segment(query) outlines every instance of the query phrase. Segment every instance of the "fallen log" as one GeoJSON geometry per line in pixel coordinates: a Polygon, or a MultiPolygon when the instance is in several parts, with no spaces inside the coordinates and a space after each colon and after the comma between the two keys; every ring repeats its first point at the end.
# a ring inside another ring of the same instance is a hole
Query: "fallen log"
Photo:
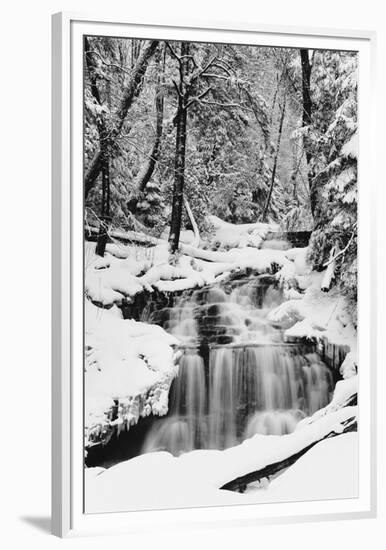
{"type": "MultiPolygon", "coordinates": [[[[325,439],[341,435],[333,431],[320,439],[313,442],[304,448],[287,458],[267,466],[261,469],[236,478],[221,486],[220,489],[243,493],[247,489],[248,484],[261,481],[263,479],[271,477],[294,464],[298,459],[306,453],[313,447],[325,439]]],[[[346,420],[342,425],[345,427],[341,433],[345,433],[357,431],[357,422],[354,416],[346,420]]]]}
{"type": "MultiPolygon", "coordinates": [[[[133,243],[151,246],[155,246],[159,244],[163,244],[166,242],[163,240],[143,233],[127,230],[129,231],[110,231],[108,234],[111,240],[117,240],[126,243],[133,243]]],[[[88,226],[86,230],[86,240],[95,240],[99,233],[99,229],[93,226],[88,226]]]]}
{"type": "Polygon", "coordinates": [[[194,258],[203,260],[211,262],[217,262],[221,263],[230,262],[230,256],[228,251],[217,251],[207,250],[195,247],[191,245],[180,243],[179,250],[184,254],[194,258]]]}

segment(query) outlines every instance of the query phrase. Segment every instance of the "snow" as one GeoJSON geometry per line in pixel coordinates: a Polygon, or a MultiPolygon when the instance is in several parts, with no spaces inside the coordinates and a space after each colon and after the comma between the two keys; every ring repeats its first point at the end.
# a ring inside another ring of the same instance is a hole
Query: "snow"
{"type": "Polygon", "coordinates": [[[358,479],[358,434],[355,432],[322,441],[311,449],[292,466],[282,474],[276,478],[266,488],[252,487],[247,490],[246,495],[251,501],[264,502],[276,502],[307,501],[346,498],[356,498],[359,492],[358,479]]]}
{"type": "Polygon", "coordinates": [[[344,379],[347,379],[357,374],[357,355],[356,351],[350,351],[346,356],[340,368],[340,372],[344,379]]]}
{"type": "Polygon", "coordinates": [[[293,248],[286,251],[285,256],[290,260],[294,262],[294,266],[296,275],[309,275],[311,271],[311,267],[307,261],[308,247],[303,248],[293,248]]]}
{"type": "Polygon", "coordinates": [[[344,405],[349,399],[358,393],[358,375],[353,376],[343,380],[338,381],[335,387],[333,398],[328,406],[328,411],[333,410],[344,405]]]}
{"type": "Polygon", "coordinates": [[[267,316],[270,321],[285,328],[284,337],[288,339],[295,338],[310,338],[318,340],[325,337],[331,344],[348,345],[354,353],[356,349],[356,330],[351,321],[347,312],[347,305],[345,299],[341,295],[338,289],[334,288],[327,293],[321,291],[321,283],[325,275],[325,271],[319,273],[313,272],[306,276],[299,276],[295,272],[295,277],[305,291],[301,298],[287,300],[271,311],[267,316]]]}
{"type": "Polygon", "coordinates": [[[357,159],[358,155],[359,145],[359,138],[357,130],[352,136],[348,142],[343,145],[342,150],[342,154],[348,157],[350,157],[354,159],[357,159]]]}
{"type": "MultiPolygon", "coordinates": [[[[346,407],[325,415],[290,434],[281,436],[256,435],[237,446],[222,451],[216,450],[198,450],[175,457],[165,452],[149,453],[121,463],[97,474],[86,471],[85,481],[86,487],[86,512],[90,513],[152,509],[199,506],[233,503],[261,502],[261,495],[239,494],[219,489],[227,482],[251,472],[258,471],[268,465],[285,459],[332,433],[341,434],[343,430],[343,423],[356,417],[357,407],[346,407]]],[[[320,478],[319,463],[325,470],[324,481],[329,484],[330,496],[326,486],[322,496],[316,491],[310,493],[310,499],[348,497],[340,484],[338,474],[333,484],[329,482],[333,467],[326,468],[326,464],[321,460],[316,463],[311,460],[313,470],[308,477],[320,478]]],[[[356,454],[350,447],[350,453],[342,455],[333,454],[339,472],[344,467],[355,469],[357,463],[352,458],[356,454]]],[[[270,502],[277,498],[281,500],[280,485],[275,495],[275,485],[273,495],[266,493],[266,501],[270,502]]],[[[297,472],[299,489],[309,490],[300,480],[302,473],[295,470],[295,481],[297,472]]],[[[294,476],[284,479],[284,491],[294,483],[294,476]]],[[[323,448],[317,456],[325,458],[326,452],[323,448]]],[[[349,486],[350,491],[355,491],[355,483],[349,486]]],[[[292,499],[298,499],[298,493],[293,492],[292,499]]],[[[315,479],[312,483],[322,484],[321,480],[315,479]]],[[[345,436],[339,435],[333,439],[339,439],[345,436]]],[[[294,466],[287,470],[288,474],[294,466]]],[[[327,463],[331,464],[331,457],[327,463]]]]}
{"type": "MultiPolygon", "coordinates": [[[[204,286],[232,273],[244,269],[253,269],[259,273],[265,273],[277,265],[280,269],[279,275],[285,282],[293,275],[295,262],[287,258],[285,251],[253,248],[234,248],[227,251],[208,251],[181,244],[182,254],[170,258],[167,243],[158,244],[150,250],[130,245],[109,244],[104,258],[95,255],[95,244],[86,242],[86,273],[85,282],[86,298],[86,393],[85,422],[89,439],[111,424],[128,425],[137,422],[138,418],[149,414],[166,414],[168,406],[168,393],[171,382],[176,373],[176,357],[173,347],[179,343],[159,327],[122,319],[118,306],[125,300],[130,300],[145,290],[152,292],[154,288],[164,292],[169,292],[204,286]],[[114,405],[118,405],[118,418],[112,421],[111,412],[114,405]]],[[[265,223],[242,226],[243,231],[268,230],[265,223]]],[[[295,289],[287,289],[289,293],[296,294],[295,289]]]]}
{"type": "Polygon", "coordinates": [[[119,305],[126,299],[130,300],[145,290],[152,292],[154,288],[164,292],[180,291],[195,288],[214,283],[217,277],[230,272],[245,269],[252,269],[259,273],[270,271],[274,265],[279,267],[282,278],[289,279],[294,273],[293,262],[287,259],[284,251],[267,249],[261,250],[249,247],[243,248],[233,248],[227,251],[212,251],[194,247],[190,245],[180,244],[180,254],[175,258],[170,257],[167,242],[153,247],[147,257],[138,257],[138,247],[124,246],[117,248],[111,246],[103,259],[95,255],[95,244],[87,243],[86,258],[85,290],[88,298],[94,303],[104,307],[108,307],[114,304],[119,305]]]}
{"type": "Polygon", "coordinates": [[[86,437],[90,439],[112,423],[109,414],[116,401],[118,408],[118,418],[114,423],[129,425],[138,421],[139,416],[145,416],[151,413],[161,415],[167,414],[168,406],[168,394],[171,382],[176,375],[178,367],[176,367],[177,354],[174,348],[179,342],[157,325],[149,325],[131,320],[124,320],[110,311],[95,307],[90,301],[86,300],[85,309],[85,336],[86,358],[85,389],[85,417],[86,437]]]}
{"type": "Polygon", "coordinates": [[[325,407],[317,411],[310,417],[305,418],[299,422],[296,428],[298,430],[306,425],[314,422],[322,417],[338,410],[345,406],[358,392],[358,376],[355,375],[351,377],[337,382],[334,391],[333,397],[330,403],[325,407]]]}
{"type": "Polygon", "coordinates": [[[213,234],[209,242],[223,248],[234,248],[238,247],[242,248],[249,247],[254,247],[259,248],[268,232],[273,232],[278,230],[278,226],[275,224],[257,223],[245,224],[232,224],[224,221],[214,215],[208,216],[207,221],[213,229],[213,234]]]}
{"type": "Polygon", "coordinates": [[[293,325],[299,321],[303,320],[305,317],[305,309],[303,304],[303,300],[300,301],[296,300],[289,300],[284,302],[271,311],[268,315],[268,320],[275,324],[289,325],[293,325]]]}
{"type": "Polygon", "coordinates": [[[166,452],[145,454],[105,470],[101,468],[86,469],[86,509],[88,513],[148,509],[179,507],[334,498],[351,498],[357,494],[357,434],[341,434],[344,422],[356,417],[357,408],[344,406],[357,391],[356,332],[347,313],[345,301],[334,288],[327,293],[321,292],[321,282],[326,273],[312,273],[307,260],[307,248],[295,248],[288,250],[258,249],[260,236],[273,229],[248,223],[236,233],[232,224],[214,220],[217,225],[216,233],[224,247],[238,246],[225,251],[206,250],[182,243],[178,254],[171,258],[166,242],[146,250],[133,246],[109,244],[104,258],[95,256],[95,245],[87,242],[86,265],[86,343],[85,410],[86,444],[92,444],[110,427],[127,428],[142,416],[167,414],[170,384],[177,373],[178,341],[158,326],[123,319],[118,305],[145,290],[176,291],[210,284],[239,270],[250,269],[263,273],[278,269],[276,276],[283,288],[286,301],[271,311],[268,317],[271,322],[284,327],[286,339],[327,339],[330,343],[347,344],[351,349],[340,369],[345,380],[337,383],[332,401],[328,406],[300,422],[293,433],[282,436],[256,435],[237,446],[224,450],[198,450],[175,457],[166,452]],[[325,437],[332,432],[340,435],[318,443],[293,465],[274,479],[250,485],[246,493],[242,494],[219,489],[227,482],[289,457],[325,437]],[[91,301],[111,308],[105,309],[95,306],[91,301]],[[112,415],[113,406],[117,411],[116,417],[112,415]]]}
{"type": "Polygon", "coordinates": [[[304,338],[309,340],[318,341],[322,337],[323,333],[321,330],[316,329],[309,319],[306,318],[296,323],[293,327],[291,327],[285,331],[285,339],[302,339],[304,338]]]}

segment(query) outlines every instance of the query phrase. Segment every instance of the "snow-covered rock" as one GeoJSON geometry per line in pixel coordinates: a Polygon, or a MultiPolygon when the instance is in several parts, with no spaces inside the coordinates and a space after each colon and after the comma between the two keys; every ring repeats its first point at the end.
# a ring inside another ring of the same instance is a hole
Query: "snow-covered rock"
{"type": "Polygon", "coordinates": [[[207,218],[208,223],[213,229],[210,241],[210,243],[221,248],[241,248],[252,247],[259,248],[268,232],[277,231],[279,227],[275,224],[260,223],[240,224],[234,224],[226,222],[213,215],[207,218]]]}
{"type": "Polygon", "coordinates": [[[107,427],[115,424],[121,426],[135,424],[140,416],[145,416],[151,413],[161,415],[167,414],[168,408],[168,395],[171,383],[177,372],[175,347],[179,342],[157,325],[150,325],[132,320],[124,320],[106,310],[94,306],[90,301],[86,299],[85,316],[86,371],[85,376],[85,419],[86,435],[88,442],[98,436],[107,427]],[[118,407],[117,418],[113,419],[111,413],[114,406],[118,407]]]}
{"type": "Polygon", "coordinates": [[[346,356],[340,368],[340,373],[343,377],[345,379],[349,379],[356,376],[358,368],[357,363],[357,355],[356,351],[350,351],[346,356]]]}
{"type": "Polygon", "coordinates": [[[347,303],[336,288],[327,293],[322,292],[320,283],[323,278],[323,273],[312,272],[307,277],[307,281],[301,279],[306,292],[299,298],[287,300],[271,311],[268,315],[268,319],[274,324],[283,326],[286,330],[284,336],[289,339],[297,338],[314,339],[326,338],[331,344],[346,345],[354,352],[356,348],[356,330],[347,313],[347,303]]]}

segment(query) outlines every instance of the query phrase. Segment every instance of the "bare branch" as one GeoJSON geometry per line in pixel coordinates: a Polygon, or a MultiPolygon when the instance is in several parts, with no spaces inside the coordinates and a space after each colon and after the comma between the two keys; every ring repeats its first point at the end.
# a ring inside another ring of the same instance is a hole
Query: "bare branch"
{"type": "MultiPolygon", "coordinates": [[[[115,126],[107,134],[106,128],[102,128],[101,136],[102,140],[101,144],[105,149],[112,138],[117,138],[122,130],[128,111],[139,94],[142,86],[144,76],[146,72],[148,63],[158,47],[160,41],[154,40],[146,41],[141,51],[131,75],[129,81],[125,87],[122,100],[114,115],[116,122],[115,126]],[[106,137],[110,138],[104,142],[103,141],[106,137]]],[[[102,160],[104,151],[100,149],[94,156],[85,175],[85,197],[94,184],[101,170],[102,164],[102,160]]],[[[90,48],[85,44],[87,51],[90,48]]]]}
{"type": "Polygon", "coordinates": [[[176,90],[179,97],[181,97],[181,93],[178,85],[174,79],[173,78],[172,82],[176,90]]]}
{"type": "Polygon", "coordinates": [[[224,80],[229,80],[229,76],[219,75],[215,73],[202,73],[201,76],[207,77],[216,78],[224,80]]]}
{"type": "MultiPolygon", "coordinates": [[[[335,262],[338,257],[342,255],[348,250],[349,246],[350,246],[355,234],[355,231],[353,231],[349,240],[347,244],[344,249],[340,250],[337,254],[330,258],[327,262],[323,264],[323,267],[327,267],[328,266],[332,263],[335,262]]],[[[354,226],[355,228],[357,224],[355,222],[354,226]]]]}
{"type": "Polygon", "coordinates": [[[200,68],[192,74],[190,78],[190,82],[192,82],[199,78],[204,73],[208,70],[217,59],[217,56],[215,56],[203,67],[200,68]]]}
{"type": "MultiPolygon", "coordinates": [[[[232,68],[229,69],[225,67],[220,63],[223,63],[218,61],[214,63],[212,63],[212,67],[217,67],[217,68],[222,70],[227,73],[231,78],[233,72],[234,75],[235,74],[232,68]]],[[[225,62],[224,63],[225,65],[225,62]]]]}
{"type": "Polygon", "coordinates": [[[200,102],[202,98],[206,96],[212,89],[212,87],[210,86],[203,92],[198,96],[191,99],[188,103],[185,108],[188,109],[192,104],[196,102],[200,102]]]}
{"type": "Polygon", "coordinates": [[[98,57],[105,66],[114,68],[118,69],[129,76],[131,76],[131,72],[127,71],[123,67],[119,65],[114,63],[110,63],[105,60],[100,53],[94,50],[89,50],[84,53],[87,55],[91,55],[89,54],[95,55],[98,57]]]}
{"type": "Polygon", "coordinates": [[[182,61],[182,60],[180,56],[174,51],[169,42],[166,41],[166,45],[170,52],[172,56],[173,57],[177,60],[180,65],[182,61]]]}
{"type": "Polygon", "coordinates": [[[229,108],[237,108],[251,112],[253,112],[253,109],[247,107],[237,103],[223,103],[215,101],[209,101],[205,100],[207,101],[203,101],[200,103],[207,105],[212,105],[220,107],[229,108]]]}

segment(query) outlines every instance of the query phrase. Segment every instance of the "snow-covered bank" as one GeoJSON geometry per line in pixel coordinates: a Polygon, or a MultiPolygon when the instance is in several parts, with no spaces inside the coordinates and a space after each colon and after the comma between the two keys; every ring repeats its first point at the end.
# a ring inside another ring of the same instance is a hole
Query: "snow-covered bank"
{"type": "Polygon", "coordinates": [[[356,407],[345,407],[322,417],[289,435],[279,436],[256,435],[237,446],[221,451],[209,451],[199,450],[184,454],[177,458],[166,452],[145,454],[117,465],[107,470],[86,469],[86,509],[87,513],[130,510],[153,509],[253,502],[270,502],[284,499],[299,500],[299,492],[306,490],[308,499],[331,498],[347,498],[356,496],[357,485],[347,481],[347,474],[353,480],[357,471],[357,462],[351,458],[357,454],[357,438],[351,437],[337,443],[344,435],[335,436],[318,451],[319,443],[313,448],[314,454],[309,456],[310,450],[303,457],[308,469],[312,464],[312,471],[305,474],[312,484],[308,487],[302,482],[302,469],[296,468],[293,475],[289,474],[296,464],[288,469],[281,485],[277,477],[271,493],[268,489],[258,494],[240,494],[219,489],[227,482],[250,472],[261,470],[268,465],[283,460],[332,433],[341,434],[345,423],[355,421],[357,412],[356,407]],[[330,467],[326,468],[323,461],[328,453],[334,457],[334,477],[330,467]],[[294,479],[298,481],[299,489],[290,495],[294,479]],[[342,455],[334,452],[335,445],[342,451],[342,455]],[[321,484],[324,488],[320,494],[317,489],[321,484]],[[347,463],[350,464],[346,476],[343,471],[347,469],[347,463]]]}
{"type": "Polygon", "coordinates": [[[182,243],[180,253],[172,259],[165,244],[146,249],[131,246],[109,245],[104,258],[95,257],[93,245],[89,243],[86,279],[86,344],[87,348],[86,397],[86,423],[88,443],[100,441],[110,428],[128,426],[138,421],[139,416],[167,414],[170,384],[177,372],[177,340],[158,326],[122,319],[118,306],[143,291],[175,291],[213,284],[237,271],[251,269],[255,273],[274,273],[287,301],[270,311],[269,319],[272,324],[285,328],[285,337],[290,340],[310,339],[319,342],[325,339],[349,345],[351,350],[345,361],[346,380],[338,384],[330,404],[299,424],[296,430],[288,435],[276,436],[256,435],[239,445],[223,450],[198,450],[175,457],[165,452],[144,454],[105,470],[86,469],[87,512],[94,512],[142,509],[161,508],[299,499],[305,484],[300,482],[301,470],[292,463],[308,448],[306,455],[301,458],[306,466],[315,463],[317,481],[309,480],[303,498],[348,498],[355,496],[356,485],[347,479],[355,474],[356,462],[352,461],[346,477],[341,473],[342,485],[330,483],[340,466],[335,467],[333,477],[324,463],[326,451],[343,448],[342,453],[348,459],[356,438],[344,439],[349,443],[335,444],[348,424],[356,423],[356,410],[351,399],[356,395],[355,330],[346,312],[344,301],[335,290],[322,293],[321,284],[324,274],[311,272],[307,262],[307,249],[276,250],[249,247],[226,250],[206,250],[182,243]],[[252,474],[253,479],[259,479],[260,471],[267,469],[276,477],[265,490],[260,486],[242,495],[220,488],[252,474]],[[320,441],[332,434],[340,434],[319,449],[320,441]],[[324,474],[323,491],[318,491],[321,470],[324,474]],[[290,494],[296,479],[301,487],[290,494]],[[89,299],[97,303],[109,308],[96,307],[89,299]]]}
{"type": "Polygon", "coordinates": [[[173,349],[179,342],[157,325],[149,325],[131,320],[123,320],[119,315],[119,310],[106,311],[93,305],[90,301],[86,300],[85,311],[85,344],[86,348],[85,399],[85,413],[86,443],[90,443],[101,436],[110,427],[115,425],[119,427],[136,423],[139,417],[151,414],[162,415],[166,414],[168,409],[168,396],[170,385],[178,370],[176,364],[179,354],[173,349]],[[116,412],[113,416],[114,407],[116,412]]]}
{"type": "Polygon", "coordinates": [[[105,258],[96,257],[93,243],[87,243],[86,266],[86,294],[97,303],[109,306],[109,310],[94,306],[90,300],[86,300],[86,329],[87,363],[86,422],[88,441],[98,440],[103,430],[112,425],[129,425],[150,413],[162,415],[168,412],[168,394],[171,382],[176,373],[176,355],[172,348],[179,343],[158,326],[119,319],[120,311],[116,304],[131,300],[138,292],[156,290],[167,292],[177,291],[213,283],[237,270],[252,269],[258,273],[276,270],[276,276],[287,300],[270,312],[268,318],[271,323],[285,328],[285,338],[291,341],[310,339],[320,343],[323,339],[329,342],[348,345],[351,350],[340,369],[346,379],[356,373],[356,358],[355,354],[356,332],[346,312],[344,299],[333,289],[326,293],[321,291],[322,273],[311,272],[306,260],[307,249],[276,250],[251,248],[236,248],[226,251],[213,251],[195,248],[189,245],[182,245],[183,254],[178,257],[175,265],[171,264],[166,243],[150,249],[109,244],[105,258]]]}
{"type": "MultiPolygon", "coordinates": [[[[166,243],[150,249],[109,243],[104,258],[95,255],[95,243],[86,243],[86,393],[86,436],[88,444],[105,438],[110,426],[129,426],[137,421],[140,416],[146,416],[151,413],[161,415],[166,414],[168,409],[168,394],[171,382],[177,371],[176,363],[177,357],[171,347],[179,343],[159,327],[122,319],[119,306],[124,301],[130,301],[138,293],[155,289],[165,292],[198,287],[213,283],[219,278],[240,270],[250,268],[261,274],[270,270],[275,266],[287,271],[291,269],[291,262],[281,250],[259,250],[255,248],[236,248],[226,251],[209,251],[182,244],[182,249],[189,253],[180,255],[172,264],[166,243]],[[92,302],[106,307],[96,307],[92,302]]],[[[248,226],[246,230],[253,230],[248,226]]]]}
{"type": "Polygon", "coordinates": [[[109,307],[132,301],[135,296],[145,290],[151,292],[156,289],[162,292],[176,292],[214,284],[238,271],[250,269],[257,273],[275,272],[278,282],[283,288],[286,301],[269,313],[269,321],[285,329],[285,338],[289,341],[309,339],[319,342],[323,339],[331,344],[348,346],[351,352],[351,363],[343,369],[344,377],[356,372],[356,330],[349,316],[346,300],[335,287],[326,292],[321,291],[325,272],[312,272],[307,262],[307,248],[296,248],[288,250],[261,249],[249,246],[232,248],[228,250],[208,250],[181,243],[179,255],[174,258],[170,257],[166,243],[147,249],[131,246],[109,244],[104,259],[96,256],[94,252],[95,247],[94,243],[86,243],[86,271],[85,284],[86,294],[91,301],[104,307],[109,307]]]}
{"type": "MultiPolygon", "coordinates": [[[[335,287],[326,292],[321,289],[325,275],[325,271],[319,273],[311,270],[307,263],[306,257],[307,249],[293,249],[286,252],[286,257],[292,261],[293,279],[285,272],[282,282],[288,299],[270,312],[268,318],[272,323],[285,328],[284,337],[288,342],[306,339],[341,346],[346,346],[351,350],[341,368],[341,374],[346,378],[356,374],[356,346],[357,332],[350,317],[346,300],[341,294],[339,290],[335,287]],[[297,289],[293,292],[293,280],[297,289]]],[[[285,271],[291,270],[285,264],[285,271]]],[[[281,276],[284,268],[277,275],[281,276]]]]}
{"type": "Polygon", "coordinates": [[[332,400],[327,406],[317,411],[310,417],[305,418],[298,423],[296,430],[301,429],[304,425],[311,424],[322,417],[338,410],[346,406],[356,399],[357,399],[358,389],[358,375],[354,375],[346,379],[341,380],[336,383],[332,400]]]}
{"type": "Polygon", "coordinates": [[[269,485],[263,488],[257,484],[248,488],[245,497],[251,502],[287,502],[321,500],[347,498],[357,498],[359,489],[358,482],[359,467],[358,462],[358,432],[352,432],[320,442],[299,459],[294,465],[272,481],[269,485]]]}
{"type": "Polygon", "coordinates": [[[301,283],[305,288],[305,292],[296,299],[291,299],[286,301],[271,312],[268,317],[271,322],[287,326],[285,337],[302,337],[319,339],[325,335],[332,343],[354,345],[356,337],[356,331],[348,315],[344,298],[334,289],[327,293],[321,292],[321,282],[325,272],[320,273],[312,272],[306,277],[301,277],[301,283]]]}
{"type": "Polygon", "coordinates": [[[281,250],[259,249],[251,247],[241,248],[233,248],[227,251],[212,251],[181,244],[179,256],[173,259],[169,256],[167,244],[157,245],[147,253],[137,247],[120,245],[109,246],[104,258],[95,256],[95,243],[86,243],[86,263],[85,288],[87,297],[95,303],[107,308],[114,304],[119,305],[125,300],[130,300],[137,294],[145,290],[151,291],[155,288],[165,292],[179,291],[215,283],[218,278],[243,269],[254,269],[258,274],[279,269],[292,273],[292,263],[281,250]]]}

